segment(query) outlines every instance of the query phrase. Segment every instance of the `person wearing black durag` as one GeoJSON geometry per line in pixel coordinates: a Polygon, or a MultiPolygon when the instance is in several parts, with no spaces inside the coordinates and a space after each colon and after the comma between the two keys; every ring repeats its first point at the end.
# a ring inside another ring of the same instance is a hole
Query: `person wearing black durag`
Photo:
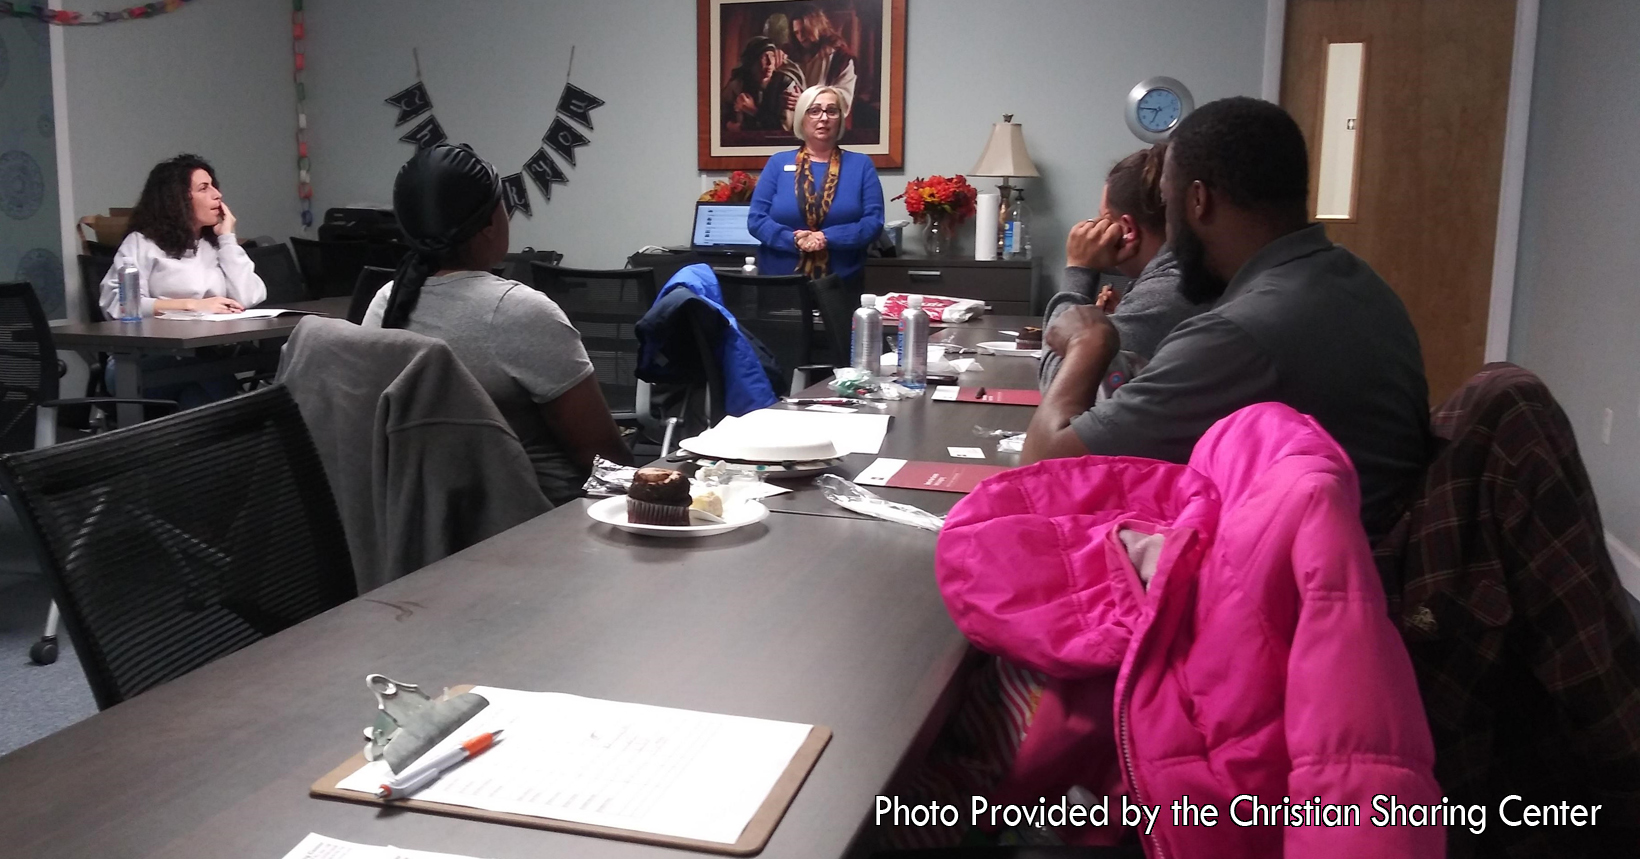
{"type": "Polygon", "coordinates": [[[401,168],[394,184],[394,208],[405,240],[411,248],[392,280],[374,296],[363,325],[404,329],[445,340],[494,401],[528,452],[543,492],[556,505],[578,496],[596,455],[627,464],[631,458],[604,399],[580,336],[557,304],[534,288],[491,274],[508,250],[509,228],[496,169],[465,147],[438,145],[420,151],[401,168]]]}

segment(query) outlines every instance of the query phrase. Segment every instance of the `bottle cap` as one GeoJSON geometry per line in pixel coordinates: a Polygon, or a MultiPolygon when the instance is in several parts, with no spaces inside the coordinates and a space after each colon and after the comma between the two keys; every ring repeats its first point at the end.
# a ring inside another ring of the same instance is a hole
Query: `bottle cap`
{"type": "Polygon", "coordinates": [[[750,265],[756,265],[756,257],[751,256],[747,256],[745,259],[745,264],[750,265]]]}
{"type": "Polygon", "coordinates": [[[873,294],[862,294],[860,297],[860,307],[865,308],[871,308],[875,309],[877,305],[877,296],[873,294]]]}
{"type": "Polygon", "coordinates": [[[908,308],[921,308],[923,305],[923,296],[919,294],[911,294],[913,295],[908,295],[906,303],[908,308]]]}

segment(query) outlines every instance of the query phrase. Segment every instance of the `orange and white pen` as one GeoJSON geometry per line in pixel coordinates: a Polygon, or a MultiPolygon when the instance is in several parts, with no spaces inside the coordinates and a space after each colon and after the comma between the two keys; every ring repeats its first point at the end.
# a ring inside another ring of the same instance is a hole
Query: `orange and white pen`
{"type": "Polygon", "coordinates": [[[394,777],[380,787],[376,794],[378,798],[389,800],[406,798],[435,780],[449,769],[486,751],[497,741],[503,729],[497,729],[490,732],[478,735],[434,758],[419,764],[394,777]]]}

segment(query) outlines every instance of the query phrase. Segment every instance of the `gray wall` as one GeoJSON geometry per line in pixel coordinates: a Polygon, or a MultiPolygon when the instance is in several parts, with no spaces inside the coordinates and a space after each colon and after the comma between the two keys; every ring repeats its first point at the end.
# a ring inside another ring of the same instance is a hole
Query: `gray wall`
{"type": "Polygon", "coordinates": [[[1634,63],[1633,41],[1640,32],[1640,4],[1630,0],[1543,0],[1536,58],[1519,262],[1511,338],[1511,359],[1543,377],[1570,417],[1599,499],[1607,532],[1624,545],[1614,554],[1631,590],[1640,592],[1640,571],[1629,547],[1640,547],[1640,382],[1635,371],[1640,358],[1640,240],[1640,150],[1633,141],[1640,138],[1640,67],[1634,63]],[[1609,446],[1601,441],[1603,409],[1615,413],[1609,446]]]}
{"type": "MultiPolygon", "coordinates": [[[[432,0],[319,0],[308,4],[315,208],[358,202],[388,203],[395,170],[413,152],[393,127],[394,111],[382,99],[415,81],[410,48],[416,45],[438,119],[455,142],[468,142],[508,174],[533,153],[549,122],[575,45],[574,82],[608,103],[595,111],[591,145],[579,149],[569,185],[557,187],[549,204],[531,187],[535,215],[512,220],[513,245],[557,249],[572,266],[615,267],[640,246],[686,243],[693,201],[703,189],[696,163],[695,4],[686,0],[603,0],[595,4],[549,0],[457,4],[432,0]]],[[[887,198],[899,194],[910,176],[965,172],[975,164],[991,126],[1005,112],[1014,112],[1044,178],[1025,182],[1035,213],[1035,245],[1049,272],[1063,266],[1063,238],[1070,222],[1095,212],[1104,174],[1117,158],[1141,146],[1121,121],[1124,95],[1139,79],[1159,73],[1177,77],[1191,87],[1198,102],[1260,91],[1266,0],[1226,0],[1209,4],[1184,0],[909,0],[907,18],[906,169],[882,174],[887,198]]],[[[889,202],[889,219],[906,217],[902,204],[889,202]]]]}
{"type": "MultiPolygon", "coordinates": [[[[291,53],[291,4],[286,0],[207,0],[152,19],[65,29],[65,60],[74,214],[80,216],[133,205],[153,164],[182,152],[198,153],[214,165],[227,202],[238,219],[241,239],[262,234],[283,238],[301,230],[296,192],[295,101],[291,53]]],[[[66,7],[84,11],[112,8],[105,0],[72,0],[66,7]]]]}
{"type": "Polygon", "coordinates": [[[58,198],[50,58],[46,25],[7,17],[0,20],[0,281],[31,281],[48,316],[61,317],[64,311],[63,274],[58,225],[58,198]]]}

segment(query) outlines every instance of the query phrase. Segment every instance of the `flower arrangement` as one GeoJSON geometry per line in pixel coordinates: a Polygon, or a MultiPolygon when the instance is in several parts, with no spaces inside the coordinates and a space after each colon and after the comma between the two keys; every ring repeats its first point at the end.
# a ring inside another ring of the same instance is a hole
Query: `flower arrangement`
{"type": "Polygon", "coordinates": [[[728,179],[715,181],[712,188],[701,195],[698,200],[704,202],[728,202],[735,203],[748,202],[751,198],[757,181],[757,177],[736,169],[729,175],[728,179]]]}
{"type": "Polygon", "coordinates": [[[904,199],[907,211],[915,222],[922,223],[927,219],[946,220],[953,224],[959,224],[974,215],[978,191],[960,174],[950,179],[938,175],[915,179],[907,183],[905,192],[893,199],[897,200],[904,199]]]}

